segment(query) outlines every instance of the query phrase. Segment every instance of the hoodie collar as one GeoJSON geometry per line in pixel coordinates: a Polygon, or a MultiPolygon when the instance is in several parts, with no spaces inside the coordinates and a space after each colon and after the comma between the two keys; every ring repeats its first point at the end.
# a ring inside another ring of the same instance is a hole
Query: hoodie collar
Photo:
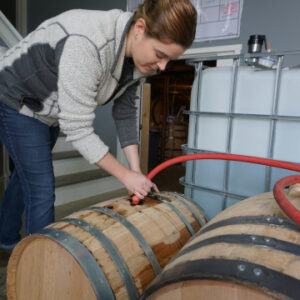
{"type": "Polygon", "coordinates": [[[126,44],[125,42],[126,36],[132,23],[133,15],[131,12],[123,12],[118,18],[116,21],[115,32],[115,36],[114,57],[115,55],[113,64],[111,68],[111,74],[113,74],[116,70],[117,65],[119,64],[123,65],[125,54],[125,48],[126,44]]]}

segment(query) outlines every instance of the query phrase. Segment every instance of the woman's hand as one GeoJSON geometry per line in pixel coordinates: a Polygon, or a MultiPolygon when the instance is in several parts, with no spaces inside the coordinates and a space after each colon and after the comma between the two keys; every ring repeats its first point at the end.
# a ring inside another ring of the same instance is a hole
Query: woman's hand
{"type": "Polygon", "coordinates": [[[114,176],[123,184],[124,184],[127,189],[141,199],[142,199],[150,192],[152,187],[157,193],[158,191],[157,186],[150,180],[144,175],[138,171],[129,170],[124,166],[116,159],[108,152],[101,160],[95,164],[109,173],[114,176]]]}
{"type": "Polygon", "coordinates": [[[122,182],[128,190],[135,194],[138,198],[143,199],[151,190],[152,189],[157,192],[159,192],[159,191],[156,185],[149,179],[146,176],[139,172],[128,170],[128,171],[125,177],[122,181],[122,182]]]}
{"type": "Polygon", "coordinates": [[[131,170],[132,174],[128,174],[127,182],[128,183],[123,183],[124,185],[129,184],[128,190],[134,193],[138,198],[143,199],[151,190],[152,187],[154,191],[159,192],[159,191],[156,185],[152,182],[144,175],[143,174],[140,168],[138,152],[138,148],[137,145],[129,145],[123,149],[131,170]]]}

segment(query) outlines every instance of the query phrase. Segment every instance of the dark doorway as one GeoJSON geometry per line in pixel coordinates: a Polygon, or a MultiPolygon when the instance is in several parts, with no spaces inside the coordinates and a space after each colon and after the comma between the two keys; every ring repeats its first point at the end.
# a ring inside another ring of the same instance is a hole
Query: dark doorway
{"type": "MultiPolygon", "coordinates": [[[[188,132],[189,116],[183,112],[190,109],[191,91],[194,79],[194,75],[195,71],[193,66],[189,64],[184,60],[174,60],[169,63],[165,71],[158,75],[149,78],[148,81],[151,85],[151,100],[150,121],[149,144],[149,152],[148,170],[150,171],[159,164],[167,160],[183,154],[182,149],[182,145],[187,143],[188,132]]],[[[184,188],[179,183],[179,178],[185,175],[185,169],[184,165],[176,165],[167,168],[157,175],[155,180],[161,189],[170,188],[175,191],[182,192],[184,188]]],[[[216,61],[204,62],[204,65],[215,66],[216,61]]]]}

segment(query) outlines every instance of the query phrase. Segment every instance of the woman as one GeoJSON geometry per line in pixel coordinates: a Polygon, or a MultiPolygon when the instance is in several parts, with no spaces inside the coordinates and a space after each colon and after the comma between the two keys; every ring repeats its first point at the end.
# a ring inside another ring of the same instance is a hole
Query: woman
{"type": "Polygon", "coordinates": [[[191,44],[194,38],[196,23],[196,12],[189,0],[145,0],[134,14],[120,10],[102,11],[72,10],[44,22],[16,46],[5,53],[0,62],[0,137],[6,146],[15,166],[0,209],[0,247],[9,250],[20,240],[21,216],[24,210],[26,235],[34,233],[54,221],[54,179],[51,155],[51,151],[56,141],[60,128],[70,143],[92,164],[95,164],[117,178],[129,190],[140,198],[144,197],[155,185],[141,173],[138,157],[135,98],[137,86],[140,86],[146,76],[164,70],[168,61],[181,55],[191,44]],[[114,99],[113,113],[120,141],[129,164],[129,169],[123,166],[108,152],[108,148],[93,131],[94,111],[97,105],[102,105],[114,99]]]}

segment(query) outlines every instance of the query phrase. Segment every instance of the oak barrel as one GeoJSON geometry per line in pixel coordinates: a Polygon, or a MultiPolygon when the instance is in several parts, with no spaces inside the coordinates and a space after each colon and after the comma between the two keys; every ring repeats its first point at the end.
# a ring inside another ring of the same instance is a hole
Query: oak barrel
{"type": "Polygon", "coordinates": [[[171,192],[166,192],[152,195],[148,197],[143,205],[131,206],[128,197],[117,198],[80,210],[32,235],[25,238],[17,244],[9,260],[7,271],[7,295],[9,300],[53,300],[136,299],[166,264],[199,229],[205,222],[205,218],[197,206],[179,194],[171,192]]]}
{"type": "MultiPolygon", "coordinates": [[[[141,299],[154,300],[163,300],[168,299],[177,300],[181,299],[188,300],[236,300],[240,299],[247,300],[286,299],[300,299],[300,226],[289,220],[279,207],[273,197],[273,193],[265,193],[244,200],[226,209],[205,225],[183,248],[154,280],[145,291],[141,299]]],[[[290,201],[299,209],[300,205],[300,197],[289,196],[290,201]]]]}

